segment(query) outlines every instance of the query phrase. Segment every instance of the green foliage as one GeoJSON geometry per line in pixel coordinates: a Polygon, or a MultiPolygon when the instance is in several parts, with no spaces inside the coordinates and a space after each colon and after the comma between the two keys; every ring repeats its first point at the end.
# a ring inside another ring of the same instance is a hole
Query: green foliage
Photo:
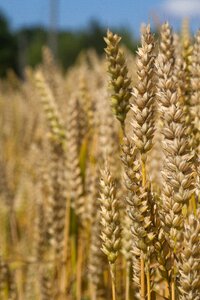
{"type": "MultiPolygon", "coordinates": [[[[22,70],[26,64],[34,67],[42,61],[42,46],[49,44],[49,33],[46,29],[41,27],[23,28],[12,34],[9,29],[8,22],[4,16],[0,16],[0,41],[1,45],[0,54],[0,76],[5,76],[7,69],[11,68],[18,73],[23,74],[22,70]]],[[[81,52],[90,48],[95,49],[99,55],[103,54],[105,45],[102,38],[105,34],[107,29],[102,26],[96,21],[91,21],[88,27],[81,30],[72,31],[62,30],[57,33],[58,52],[57,53],[58,62],[66,69],[74,63],[81,52]]],[[[134,51],[136,47],[136,43],[134,41],[131,33],[124,28],[118,30],[120,36],[122,36],[124,43],[130,50],[134,51]]]]}
{"type": "Polygon", "coordinates": [[[15,70],[16,72],[17,68],[17,58],[16,54],[17,52],[16,39],[14,36],[10,31],[9,27],[8,22],[5,17],[1,14],[0,15],[0,46],[1,44],[0,51],[0,77],[2,77],[6,75],[6,71],[11,68],[15,70]]]}
{"type": "Polygon", "coordinates": [[[34,67],[35,66],[42,60],[42,51],[41,51],[43,44],[44,46],[47,42],[47,31],[40,27],[36,27],[34,28],[27,28],[20,30],[17,34],[18,39],[18,43],[24,42],[24,47],[21,47],[20,51],[23,51],[26,58],[26,63],[34,67]]]}

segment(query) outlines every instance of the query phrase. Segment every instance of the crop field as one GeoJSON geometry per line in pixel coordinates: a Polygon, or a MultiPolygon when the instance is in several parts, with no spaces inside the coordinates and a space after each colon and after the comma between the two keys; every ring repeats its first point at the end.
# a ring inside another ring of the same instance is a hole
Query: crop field
{"type": "Polygon", "coordinates": [[[0,300],[163,300],[200,300],[200,112],[200,30],[192,36],[186,22],[181,33],[175,33],[167,22],[159,28],[159,34],[153,34],[149,25],[141,26],[141,42],[136,53],[129,52],[117,34],[108,30],[105,34],[105,55],[100,58],[93,49],[81,53],[75,64],[64,73],[47,46],[42,49],[42,63],[34,69],[27,65],[23,81],[10,71],[6,79],[0,81],[0,300]]]}

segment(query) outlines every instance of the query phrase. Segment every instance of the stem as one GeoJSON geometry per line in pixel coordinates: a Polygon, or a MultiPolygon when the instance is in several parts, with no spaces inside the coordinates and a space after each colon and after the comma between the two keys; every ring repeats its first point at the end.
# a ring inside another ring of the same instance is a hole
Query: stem
{"type": "Polygon", "coordinates": [[[141,300],[145,300],[145,289],[146,291],[145,286],[145,266],[144,259],[145,258],[141,257],[141,300]]]}
{"type": "Polygon", "coordinates": [[[126,293],[125,297],[126,295],[125,299],[128,300],[129,300],[130,296],[130,262],[127,262],[126,271],[126,293]]]}
{"type": "Polygon", "coordinates": [[[144,187],[146,184],[146,168],[145,163],[146,162],[142,161],[142,186],[144,187]]]}
{"type": "Polygon", "coordinates": [[[69,234],[70,214],[70,199],[71,198],[67,199],[66,210],[65,218],[64,241],[63,254],[63,259],[61,267],[60,287],[60,290],[62,294],[65,294],[67,287],[67,279],[66,281],[67,275],[67,260],[68,252],[69,234]]]}
{"type": "MultiPolygon", "coordinates": [[[[19,238],[17,230],[17,221],[15,212],[13,206],[10,206],[9,217],[11,232],[12,243],[13,247],[15,245],[17,252],[20,253],[19,238]]],[[[19,300],[23,299],[23,292],[22,281],[23,283],[22,276],[22,271],[21,269],[17,269],[16,272],[16,283],[18,296],[19,300]]]]}
{"type": "MultiPolygon", "coordinates": [[[[140,273],[141,279],[141,300],[145,300],[146,291],[145,282],[145,263],[142,251],[141,254],[141,275],[140,273]]],[[[146,170],[145,163],[142,159],[142,186],[145,187],[146,183],[146,170]]]]}
{"type": "Polygon", "coordinates": [[[172,263],[173,261],[171,276],[171,300],[175,300],[175,277],[174,262],[174,252],[172,255],[172,263]]]}
{"type": "Polygon", "coordinates": [[[148,265],[147,274],[147,299],[150,300],[151,300],[151,289],[150,274],[149,267],[148,265]]]}
{"type": "MultiPolygon", "coordinates": [[[[151,293],[151,298],[152,300],[156,300],[157,298],[156,297],[156,293],[157,292],[153,291],[151,293]]],[[[163,299],[165,299],[164,296],[163,299]]]]}
{"type": "Polygon", "coordinates": [[[175,300],[175,281],[173,276],[171,284],[171,300],[175,300]]]}
{"type": "Polygon", "coordinates": [[[112,283],[112,300],[116,300],[116,292],[115,283],[114,264],[111,264],[110,262],[110,271],[112,283]]]}
{"type": "Polygon", "coordinates": [[[164,296],[165,298],[169,299],[170,295],[170,281],[169,277],[167,277],[166,288],[165,286],[164,292],[164,296]]]}
{"type": "Polygon", "coordinates": [[[121,123],[121,125],[123,136],[124,138],[126,136],[125,131],[125,122],[121,123]]]}
{"type": "Polygon", "coordinates": [[[78,253],[77,269],[76,276],[77,281],[76,282],[76,298],[77,300],[81,300],[82,284],[82,271],[83,255],[84,247],[83,245],[84,241],[81,234],[79,242],[78,253]]]}
{"type": "Polygon", "coordinates": [[[96,300],[96,291],[94,286],[92,282],[89,283],[89,288],[90,292],[91,300],[96,300]]]}
{"type": "Polygon", "coordinates": [[[119,135],[119,140],[121,145],[123,141],[123,140],[126,136],[125,129],[125,124],[121,124],[119,135]]]}
{"type": "Polygon", "coordinates": [[[112,300],[116,300],[116,293],[115,284],[114,280],[112,280],[112,300]]]}

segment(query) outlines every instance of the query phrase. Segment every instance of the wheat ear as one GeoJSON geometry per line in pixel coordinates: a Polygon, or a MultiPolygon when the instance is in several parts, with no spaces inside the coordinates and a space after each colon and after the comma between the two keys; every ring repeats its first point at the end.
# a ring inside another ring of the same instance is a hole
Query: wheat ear
{"type": "Polygon", "coordinates": [[[101,227],[102,250],[107,257],[109,263],[111,276],[112,280],[112,290],[113,300],[115,300],[116,296],[115,287],[115,273],[114,269],[116,260],[119,254],[120,246],[120,223],[118,207],[119,208],[118,200],[116,197],[116,188],[107,165],[106,164],[104,169],[101,174],[102,177],[100,181],[100,189],[101,187],[100,197],[101,227]]]}
{"type": "Polygon", "coordinates": [[[131,80],[128,75],[128,70],[125,61],[124,54],[120,48],[119,49],[119,45],[121,38],[117,34],[113,34],[112,32],[108,30],[107,35],[104,39],[107,45],[105,49],[106,54],[108,63],[108,71],[111,76],[110,85],[112,91],[111,100],[111,105],[114,113],[122,125],[123,129],[126,115],[130,108],[129,101],[131,96],[131,92],[130,88],[131,80]]]}
{"type": "Polygon", "coordinates": [[[194,214],[189,215],[188,220],[184,223],[183,239],[182,243],[183,247],[179,257],[178,265],[179,269],[180,279],[179,283],[180,299],[183,300],[198,300],[200,291],[200,272],[199,268],[200,258],[200,220],[199,222],[200,211],[197,211],[197,216],[192,215],[194,214]]]}
{"type": "Polygon", "coordinates": [[[183,208],[188,202],[193,191],[193,176],[192,163],[193,155],[190,151],[190,147],[187,138],[187,130],[185,122],[183,108],[180,104],[176,83],[173,79],[173,66],[171,62],[166,63],[165,58],[162,53],[160,53],[157,60],[158,84],[158,96],[163,124],[162,132],[163,136],[163,142],[164,162],[162,174],[163,179],[162,196],[161,220],[165,234],[165,236],[171,248],[172,268],[172,283],[171,287],[172,297],[175,297],[175,281],[174,266],[175,262],[174,254],[177,248],[177,238],[183,225],[183,216],[182,212],[183,208]]]}

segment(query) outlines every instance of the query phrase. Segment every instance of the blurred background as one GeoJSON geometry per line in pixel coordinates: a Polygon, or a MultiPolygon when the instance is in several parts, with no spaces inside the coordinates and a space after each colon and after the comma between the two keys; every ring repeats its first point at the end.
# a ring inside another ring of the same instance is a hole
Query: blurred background
{"type": "Polygon", "coordinates": [[[71,66],[83,50],[94,47],[99,54],[103,54],[104,44],[103,37],[108,27],[123,37],[123,42],[130,50],[135,51],[139,42],[139,35],[141,24],[150,22],[153,29],[157,32],[159,25],[166,20],[170,22],[174,29],[180,31],[181,21],[187,16],[190,20],[191,31],[196,31],[200,23],[200,0],[111,0],[25,0],[0,0],[0,77],[6,76],[8,70],[13,70],[22,77],[24,66],[28,64],[34,67],[41,61],[41,49],[43,45],[48,45],[51,49],[58,61],[64,69],[71,66]]]}

